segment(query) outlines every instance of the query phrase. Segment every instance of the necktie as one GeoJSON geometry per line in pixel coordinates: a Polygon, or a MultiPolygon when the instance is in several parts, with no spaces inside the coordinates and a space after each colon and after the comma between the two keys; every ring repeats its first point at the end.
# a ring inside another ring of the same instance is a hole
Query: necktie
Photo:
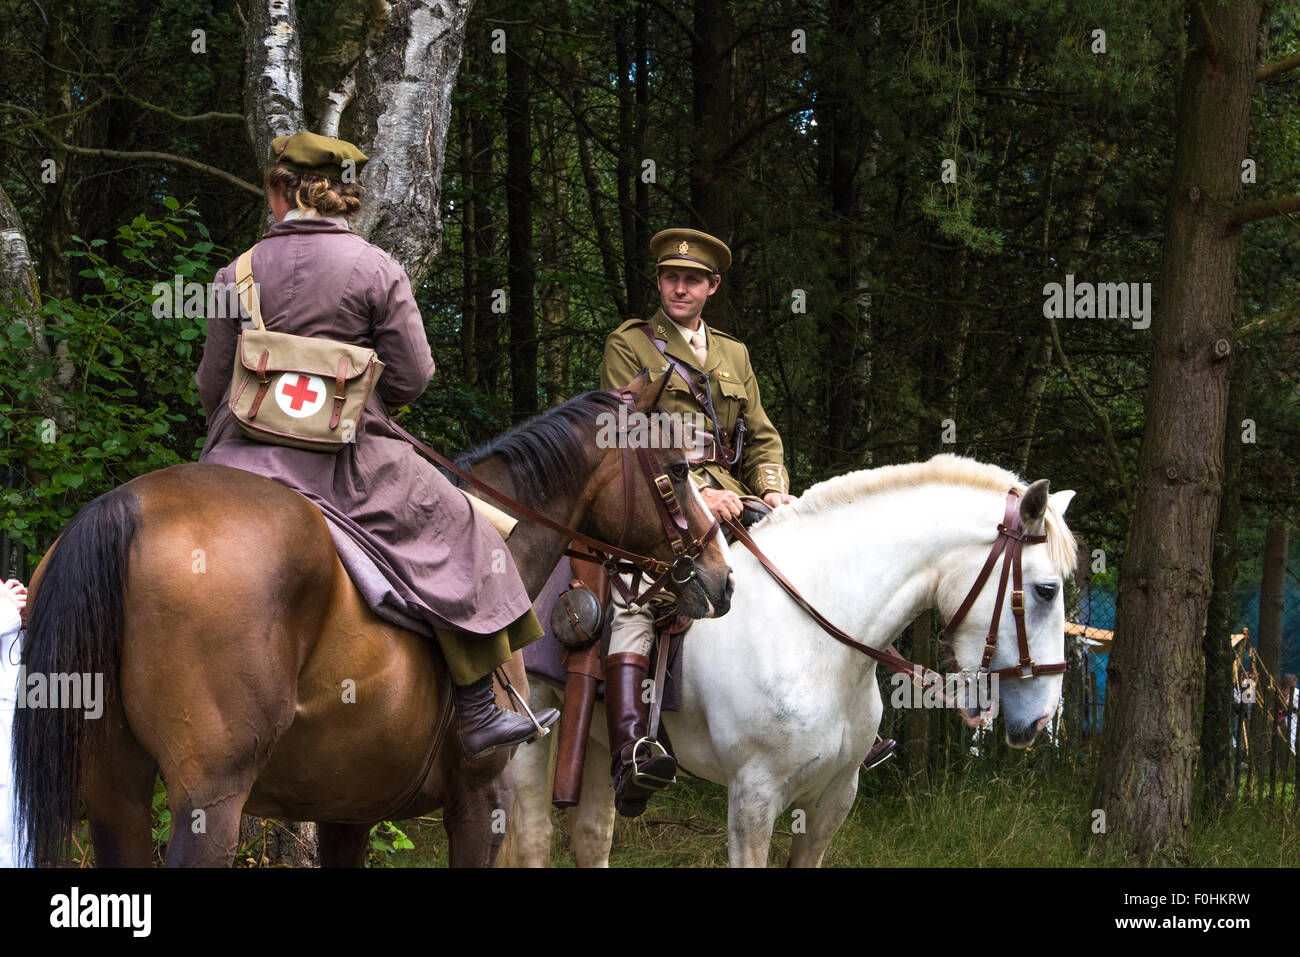
{"type": "Polygon", "coordinates": [[[699,331],[691,335],[690,342],[701,370],[706,363],[707,355],[703,337],[699,331]]]}

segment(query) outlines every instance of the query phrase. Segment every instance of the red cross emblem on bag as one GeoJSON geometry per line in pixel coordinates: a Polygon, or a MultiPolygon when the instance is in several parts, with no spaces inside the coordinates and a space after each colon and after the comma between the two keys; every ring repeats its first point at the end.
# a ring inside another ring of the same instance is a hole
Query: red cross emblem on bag
{"type": "Polygon", "coordinates": [[[275,389],[275,399],[280,409],[289,416],[296,418],[305,418],[318,412],[325,403],[327,395],[325,383],[320,377],[310,376],[295,372],[288,372],[281,375],[275,389]]]}

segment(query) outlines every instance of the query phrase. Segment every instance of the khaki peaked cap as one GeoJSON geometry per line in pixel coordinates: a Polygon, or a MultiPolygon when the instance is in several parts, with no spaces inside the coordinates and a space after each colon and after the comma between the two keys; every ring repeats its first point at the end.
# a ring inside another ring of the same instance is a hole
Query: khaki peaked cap
{"type": "Polygon", "coordinates": [[[697,230],[685,228],[673,228],[660,231],[650,241],[651,252],[656,261],[656,267],[674,266],[707,270],[711,273],[720,274],[731,265],[731,252],[725,243],[715,237],[697,230]]]}
{"type": "Polygon", "coordinates": [[[301,173],[313,173],[337,181],[342,180],[344,162],[351,161],[355,166],[355,171],[358,175],[369,158],[359,149],[346,141],[305,131],[277,137],[272,142],[271,164],[279,163],[301,173]]]}

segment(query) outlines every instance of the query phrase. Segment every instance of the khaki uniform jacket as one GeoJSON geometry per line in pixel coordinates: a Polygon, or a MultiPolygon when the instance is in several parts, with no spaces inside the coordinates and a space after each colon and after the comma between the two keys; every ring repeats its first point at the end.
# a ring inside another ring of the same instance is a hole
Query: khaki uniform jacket
{"type": "MultiPolygon", "coordinates": [[[[744,414],[746,427],[739,483],[721,464],[711,463],[695,467],[697,483],[721,486],[738,494],[764,495],[769,492],[788,492],[789,484],[780,436],[762,408],[758,385],[751,366],[747,348],[735,338],[709,327],[706,371],[714,408],[730,442],[734,443],[737,418],[744,414]],[[716,481],[708,482],[702,471],[716,481]]],[[[637,327],[646,320],[628,320],[606,338],[601,386],[608,389],[627,386],[645,367],[655,379],[670,367],[666,359],[637,327]]],[[[655,338],[666,343],[666,352],[691,368],[698,364],[694,353],[661,309],[648,323],[655,338]]],[[[687,383],[675,371],[658,405],[665,411],[683,415],[702,414],[687,383]]]]}

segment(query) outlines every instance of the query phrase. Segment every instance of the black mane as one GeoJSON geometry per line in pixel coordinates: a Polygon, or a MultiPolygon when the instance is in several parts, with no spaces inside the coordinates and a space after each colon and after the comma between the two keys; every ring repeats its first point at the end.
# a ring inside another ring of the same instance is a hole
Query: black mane
{"type": "MultiPolygon", "coordinates": [[[[594,390],[579,395],[558,406],[548,409],[455,459],[456,465],[472,473],[473,466],[495,456],[503,457],[513,480],[518,500],[528,507],[537,508],[542,502],[555,496],[574,494],[585,479],[572,465],[584,455],[584,441],[578,436],[596,430],[599,415],[605,413],[616,414],[623,402],[618,396],[604,390],[594,390]]],[[[444,471],[453,483],[464,489],[466,482],[444,471]]]]}

